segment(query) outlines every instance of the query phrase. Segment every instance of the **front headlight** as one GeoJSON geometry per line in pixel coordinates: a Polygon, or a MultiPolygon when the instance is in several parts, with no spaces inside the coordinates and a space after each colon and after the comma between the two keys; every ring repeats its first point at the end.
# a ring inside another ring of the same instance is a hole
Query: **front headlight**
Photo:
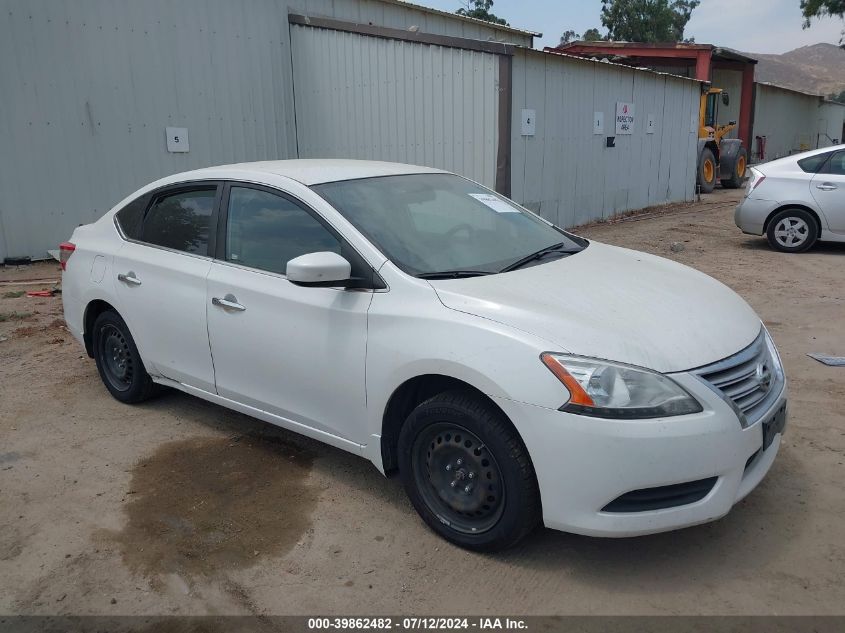
{"type": "Polygon", "coordinates": [[[570,391],[570,400],[559,410],[580,414],[605,418],[638,419],[664,417],[697,413],[703,410],[700,404],[678,384],[664,375],[645,369],[606,361],[546,352],[541,355],[541,360],[564,385],[570,391]]]}

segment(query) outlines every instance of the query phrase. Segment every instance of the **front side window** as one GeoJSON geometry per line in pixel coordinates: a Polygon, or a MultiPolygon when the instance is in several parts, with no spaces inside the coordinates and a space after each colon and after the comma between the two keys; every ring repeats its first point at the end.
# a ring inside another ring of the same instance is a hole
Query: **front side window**
{"type": "Polygon", "coordinates": [[[532,255],[553,248],[560,252],[574,252],[583,248],[586,242],[553,227],[509,201],[461,177],[449,174],[410,174],[325,183],[311,187],[326,199],[395,264],[407,273],[420,276],[451,272],[485,274],[498,273],[532,255]]]}
{"type": "Polygon", "coordinates": [[[195,189],[163,194],[155,198],[144,218],[140,239],[148,243],[185,252],[206,255],[208,250],[209,228],[216,195],[216,186],[207,188],[195,189]]]}
{"type": "Polygon", "coordinates": [[[308,212],[287,198],[265,191],[246,187],[232,186],[230,190],[226,239],[226,260],[242,265],[267,271],[284,274],[289,260],[308,253],[326,251],[341,253],[341,243],[331,232],[308,212]]]}
{"type": "Polygon", "coordinates": [[[717,93],[713,93],[708,95],[707,94],[705,114],[705,126],[715,127],[716,123],[715,118],[717,93]]]}

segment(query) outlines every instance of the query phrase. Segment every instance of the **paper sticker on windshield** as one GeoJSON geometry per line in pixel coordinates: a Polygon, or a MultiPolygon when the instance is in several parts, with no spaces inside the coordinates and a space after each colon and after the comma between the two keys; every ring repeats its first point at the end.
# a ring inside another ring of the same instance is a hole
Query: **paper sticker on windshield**
{"type": "Polygon", "coordinates": [[[519,209],[509,204],[503,200],[491,194],[472,194],[467,194],[474,198],[491,209],[499,213],[519,213],[519,209]]]}

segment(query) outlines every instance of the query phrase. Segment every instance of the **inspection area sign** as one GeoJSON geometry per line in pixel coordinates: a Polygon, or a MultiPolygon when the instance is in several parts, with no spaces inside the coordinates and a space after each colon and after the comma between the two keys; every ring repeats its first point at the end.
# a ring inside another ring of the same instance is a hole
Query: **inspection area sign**
{"type": "Polygon", "coordinates": [[[616,107],[616,135],[629,135],[633,133],[635,120],[635,112],[633,103],[617,102],[616,107]]]}

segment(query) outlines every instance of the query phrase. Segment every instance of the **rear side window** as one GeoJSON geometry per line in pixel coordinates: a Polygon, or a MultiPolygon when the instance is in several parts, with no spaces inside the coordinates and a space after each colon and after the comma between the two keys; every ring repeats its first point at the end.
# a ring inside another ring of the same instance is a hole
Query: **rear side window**
{"type": "Polygon", "coordinates": [[[216,187],[212,186],[163,194],[154,199],[143,221],[140,239],[147,243],[186,252],[207,255],[210,223],[216,195],[216,187]]]}
{"type": "Polygon", "coordinates": [[[264,191],[245,187],[232,186],[230,190],[226,239],[226,259],[242,265],[267,271],[284,274],[289,260],[304,254],[323,251],[341,253],[341,243],[327,228],[307,211],[287,198],[264,191]]]}
{"type": "Polygon", "coordinates": [[[845,175],[845,151],[841,151],[834,154],[828,163],[825,171],[829,174],[836,175],[845,175]]]}
{"type": "Polygon", "coordinates": [[[147,195],[138,198],[128,204],[116,213],[116,218],[121,230],[127,238],[134,239],[139,239],[140,235],[141,225],[145,209],[149,200],[147,195]]]}
{"type": "Polygon", "coordinates": [[[799,160],[798,163],[799,167],[804,171],[808,173],[818,173],[832,153],[828,152],[799,160]]]}

